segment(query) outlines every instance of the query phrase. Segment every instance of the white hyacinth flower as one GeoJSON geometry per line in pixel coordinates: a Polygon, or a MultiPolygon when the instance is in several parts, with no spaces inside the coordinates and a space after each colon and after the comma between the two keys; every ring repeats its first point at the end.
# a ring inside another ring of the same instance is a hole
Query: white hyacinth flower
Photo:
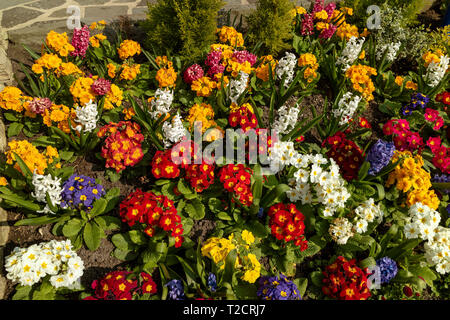
{"type": "Polygon", "coordinates": [[[292,53],[287,52],[284,57],[280,59],[277,66],[275,71],[277,76],[277,78],[281,80],[285,75],[286,77],[284,83],[284,87],[288,87],[293,80],[294,78],[294,74],[295,74],[294,70],[297,64],[297,57],[292,53]]]}
{"type": "Polygon", "coordinates": [[[95,129],[97,125],[98,117],[97,104],[92,102],[92,99],[82,107],[78,106],[75,109],[76,117],[74,121],[79,124],[74,129],[79,132],[83,131],[84,132],[90,132],[95,129]]]}
{"type": "Polygon", "coordinates": [[[43,210],[37,212],[46,214],[49,213],[56,214],[51,211],[47,203],[46,195],[48,192],[52,204],[56,206],[61,204],[61,194],[62,190],[60,178],[53,178],[50,174],[46,175],[41,175],[34,172],[33,174],[32,183],[34,187],[34,192],[30,193],[37,201],[41,202],[46,203],[46,205],[43,210]]]}
{"type": "Polygon", "coordinates": [[[240,71],[237,78],[230,81],[229,86],[229,97],[232,103],[237,103],[237,101],[240,96],[245,90],[248,82],[249,76],[248,74],[242,71],[240,71]]]}
{"type": "Polygon", "coordinates": [[[150,103],[151,109],[150,111],[152,118],[156,120],[163,115],[169,112],[174,97],[173,95],[173,91],[168,89],[162,89],[158,88],[155,93],[154,98],[150,103]]]}
{"type": "Polygon", "coordinates": [[[440,57],[440,62],[438,63],[432,62],[428,65],[427,70],[425,77],[425,79],[427,83],[430,87],[436,87],[441,81],[444,77],[449,66],[449,62],[450,58],[446,55],[440,57]]]}
{"type": "Polygon", "coordinates": [[[187,130],[185,129],[181,120],[181,116],[177,113],[172,120],[173,121],[165,121],[162,127],[163,137],[164,135],[164,141],[165,147],[169,147],[173,144],[179,142],[187,134],[187,130]]]}
{"type": "Polygon", "coordinates": [[[355,37],[351,37],[346,44],[341,54],[336,61],[336,64],[342,66],[342,71],[345,72],[354,62],[359,57],[362,47],[364,43],[365,39],[364,37],[358,40],[359,39],[355,37]]]}

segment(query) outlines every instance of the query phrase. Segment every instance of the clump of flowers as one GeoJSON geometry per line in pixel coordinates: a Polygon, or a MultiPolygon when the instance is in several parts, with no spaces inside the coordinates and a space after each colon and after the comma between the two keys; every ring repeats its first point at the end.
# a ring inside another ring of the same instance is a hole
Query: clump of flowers
{"type": "Polygon", "coordinates": [[[36,114],[44,114],[45,110],[49,109],[52,105],[53,104],[51,100],[48,98],[33,98],[33,100],[29,103],[29,107],[30,111],[36,114]]]}
{"type": "Polygon", "coordinates": [[[227,26],[223,26],[222,28],[218,28],[216,32],[217,32],[219,39],[221,43],[227,43],[231,46],[236,47],[240,47],[244,45],[244,40],[242,35],[243,34],[236,31],[235,28],[227,26]]]}
{"type": "Polygon", "coordinates": [[[262,81],[267,82],[269,79],[269,68],[271,69],[270,72],[275,75],[275,70],[278,63],[279,62],[275,59],[274,59],[272,55],[266,55],[268,56],[264,56],[260,57],[260,62],[258,66],[255,71],[257,78],[261,79],[262,81]]]}
{"type": "Polygon", "coordinates": [[[89,27],[86,25],[81,28],[75,28],[73,32],[73,35],[71,43],[75,50],[71,52],[70,55],[76,57],[80,56],[80,57],[84,58],[86,54],[86,52],[90,44],[90,34],[89,27]]]}
{"type": "Polygon", "coordinates": [[[139,43],[132,40],[124,40],[120,45],[118,49],[117,49],[120,59],[124,60],[139,54],[141,53],[141,47],[139,43]]]}
{"type": "Polygon", "coordinates": [[[157,286],[152,277],[148,274],[144,272],[141,272],[139,278],[134,275],[132,277],[132,272],[126,271],[112,271],[102,278],[103,279],[93,281],[91,287],[94,291],[94,295],[84,298],[84,300],[132,300],[144,294],[155,294],[157,291],[157,286]]]}
{"type": "Polygon", "coordinates": [[[357,178],[358,170],[362,164],[364,160],[363,151],[352,141],[346,138],[346,135],[342,132],[338,131],[335,135],[327,138],[324,142],[332,148],[327,152],[327,156],[334,159],[339,166],[342,174],[343,178],[349,181],[357,178]]]}
{"type": "Polygon", "coordinates": [[[29,107],[27,105],[29,101],[33,99],[30,97],[24,96],[22,91],[18,87],[6,86],[0,93],[0,107],[5,110],[12,110],[20,113],[25,109],[26,111],[29,107]]]}
{"type": "Polygon", "coordinates": [[[450,272],[450,257],[448,254],[448,245],[450,237],[450,229],[439,226],[441,219],[440,213],[427,205],[419,202],[417,202],[409,208],[409,218],[408,222],[404,227],[404,231],[406,238],[411,239],[419,238],[426,241],[424,246],[425,250],[425,256],[429,264],[436,267],[436,271],[442,274],[450,272]]]}
{"type": "Polygon", "coordinates": [[[409,125],[409,121],[402,119],[391,119],[384,124],[383,129],[383,133],[388,136],[393,135],[393,141],[397,150],[402,151],[406,151],[404,150],[413,151],[417,150],[421,151],[424,145],[422,137],[416,132],[411,131],[409,125]]]}
{"type": "Polygon", "coordinates": [[[84,105],[84,104],[89,103],[90,100],[95,101],[95,94],[92,88],[92,86],[95,80],[93,78],[85,77],[80,77],[74,81],[70,87],[70,91],[72,95],[74,98],[75,102],[78,102],[84,105]]]}
{"type": "Polygon", "coordinates": [[[411,153],[407,151],[401,152],[395,151],[392,161],[395,162],[401,157],[403,160],[401,164],[396,166],[389,175],[385,185],[389,187],[395,183],[397,189],[405,193],[408,192],[406,203],[410,208],[415,202],[420,202],[428,206],[433,209],[437,209],[440,203],[439,199],[433,190],[430,190],[431,186],[431,177],[429,173],[423,169],[423,160],[421,156],[417,155],[413,157],[411,153]]]}
{"type": "Polygon", "coordinates": [[[427,67],[426,73],[424,77],[427,84],[431,87],[436,87],[441,81],[445,77],[447,70],[449,66],[450,58],[446,55],[444,55],[440,52],[434,53],[428,52],[423,55],[423,58],[425,62],[425,67],[427,67]]]}
{"type": "Polygon", "coordinates": [[[142,143],[145,137],[140,133],[141,131],[140,126],[136,123],[125,121],[121,121],[118,123],[112,123],[101,128],[97,133],[98,137],[102,138],[108,136],[103,145],[101,154],[104,159],[106,159],[106,168],[112,168],[119,172],[123,170],[127,167],[136,165],[144,156],[142,148],[142,143]]]}
{"type": "Polygon", "coordinates": [[[298,118],[300,111],[298,105],[293,106],[289,107],[285,103],[278,111],[278,118],[274,122],[272,126],[273,130],[274,130],[279,134],[286,134],[296,126],[298,118]]]}
{"type": "Polygon", "coordinates": [[[153,119],[157,120],[163,115],[167,114],[169,112],[171,105],[173,101],[173,91],[168,89],[156,89],[154,97],[149,98],[148,101],[150,104],[150,109],[149,111],[153,119]]]}
{"type": "Polygon", "coordinates": [[[445,147],[442,143],[440,138],[438,137],[430,137],[427,141],[427,145],[431,150],[432,154],[433,152],[433,157],[432,161],[434,165],[444,173],[450,174],[450,157],[449,148],[445,147]]]}
{"type": "Polygon", "coordinates": [[[354,236],[354,232],[353,225],[347,218],[343,217],[339,217],[339,218],[334,219],[330,225],[329,229],[328,231],[332,239],[338,243],[338,244],[343,245],[347,243],[348,239],[354,236]]]}
{"type": "Polygon", "coordinates": [[[354,209],[355,219],[354,228],[357,233],[363,233],[367,231],[368,224],[374,222],[376,218],[378,223],[381,223],[384,214],[379,205],[375,205],[373,198],[370,198],[364,202],[354,209]]]}
{"type": "Polygon", "coordinates": [[[358,108],[361,98],[359,95],[354,95],[350,92],[346,92],[338,102],[338,108],[333,109],[332,112],[335,118],[339,119],[339,125],[343,125],[349,122],[358,108]]]}
{"type": "Polygon", "coordinates": [[[365,300],[369,298],[371,294],[367,285],[367,276],[366,272],[357,266],[354,259],[348,260],[341,256],[339,256],[334,263],[326,267],[324,272],[322,272],[324,276],[322,290],[325,295],[332,298],[342,300],[365,300]]]}
{"type": "Polygon", "coordinates": [[[368,171],[368,175],[375,175],[380,172],[383,168],[389,164],[394,154],[395,147],[393,142],[387,142],[379,139],[371,148],[367,154],[366,161],[370,162],[370,167],[368,171]]]}
{"type": "Polygon", "coordinates": [[[44,110],[43,117],[43,123],[48,127],[53,127],[55,122],[57,127],[61,130],[66,133],[71,133],[70,126],[74,125],[73,119],[77,116],[75,110],[68,107],[64,105],[60,105],[52,104],[50,108],[44,110]]]}
{"type": "Polygon", "coordinates": [[[253,202],[253,195],[251,189],[251,176],[253,172],[250,168],[245,166],[242,164],[233,165],[235,164],[229,164],[224,166],[220,169],[219,176],[220,182],[223,183],[225,190],[233,194],[233,202],[236,198],[243,206],[250,206],[253,202]]]}
{"type": "Polygon", "coordinates": [[[295,70],[295,68],[297,64],[297,57],[292,53],[287,52],[284,57],[280,59],[277,66],[275,71],[276,71],[277,78],[281,80],[285,76],[284,85],[287,88],[290,84],[294,78],[295,70]]]}
{"type": "Polygon", "coordinates": [[[14,282],[17,282],[24,286],[31,286],[37,283],[43,278],[50,274],[50,282],[52,286],[56,288],[65,287],[72,288],[83,274],[84,268],[84,263],[72,248],[71,240],[61,241],[52,240],[50,241],[32,245],[27,248],[22,248],[16,247],[9,256],[5,257],[5,269],[7,273],[6,277],[14,282]]]}
{"type": "Polygon", "coordinates": [[[211,237],[202,245],[201,251],[202,255],[212,259],[215,264],[221,269],[225,269],[225,262],[226,258],[230,252],[236,248],[236,246],[233,241],[233,235],[231,235],[227,238],[211,237]]]}
{"type": "Polygon", "coordinates": [[[350,195],[345,186],[345,182],[339,174],[339,167],[333,159],[328,160],[320,154],[315,155],[309,154],[304,155],[297,152],[294,148],[292,142],[275,142],[269,149],[269,158],[271,169],[281,168],[286,165],[291,165],[298,169],[294,174],[294,177],[289,182],[291,189],[287,191],[287,195],[291,202],[296,202],[300,200],[303,204],[309,204],[314,202],[318,202],[324,205],[323,214],[330,217],[339,208],[343,208],[350,195]]]}
{"type": "Polygon", "coordinates": [[[69,54],[75,50],[74,46],[70,43],[67,35],[66,32],[65,32],[61,34],[52,30],[47,34],[46,39],[46,45],[51,49],[58,53],[59,55],[63,57],[67,57],[69,54]]]}
{"type": "Polygon", "coordinates": [[[401,43],[402,42],[392,42],[387,44],[381,44],[378,49],[377,47],[376,58],[377,60],[381,60],[384,55],[385,55],[386,59],[389,63],[394,61],[399,49],[400,49],[401,43]]]}
{"type": "Polygon", "coordinates": [[[197,103],[192,106],[189,110],[189,114],[187,119],[191,132],[195,129],[197,124],[201,124],[201,132],[203,133],[209,128],[218,126],[214,120],[214,111],[211,105],[204,103],[199,104],[197,103]]]}
{"type": "Polygon", "coordinates": [[[19,171],[21,171],[19,166],[16,160],[15,153],[19,156],[30,170],[31,172],[35,172],[35,171],[39,174],[43,174],[48,165],[53,163],[55,159],[59,157],[59,155],[56,149],[50,146],[47,146],[46,151],[41,154],[38,149],[26,140],[18,141],[20,140],[13,140],[8,143],[9,150],[5,152],[7,159],[6,163],[11,165],[14,164],[14,168],[19,171]]]}
{"type": "Polygon", "coordinates": [[[450,105],[450,92],[446,91],[445,91],[436,95],[435,101],[440,102],[446,105],[450,105]]]}
{"type": "Polygon", "coordinates": [[[421,93],[416,93],[412,95],[410,103],[402,108],[402,111],[403,115],[408,115],[419,106],[423,109],[424,109],[430,100],[430,98],[425,95],[421,93]]]}
{"type": "Polygon", "coordinates": [[[247,84],[249,79],[249,74],[245,73],[244,71],[240,71],[239,74],[238,79],[232,79],[229,84],[229,93],[230,99],[232,103],[237,103],[238,99],[245,90],[247,88],[247,84]]]}
{"type": "Polygon", "coordinates": [[[439,111],[430,108],[426,108],[425,111],[424,117],[426,121],[432,124],[433,124],[433,130],[438,131],[444,124],[444,119],[439,115],[439,111]]]}
{"type": "Polygon", "coordinates": [[[152,192],[144,192],[138,189],[126,197],[120,204],[120,214],[122,221],[132,226],[138,223],[143,225],[144,231],[149,237],[153,237],[158,229],[161,229],[167,232],[170,232],[170,235],[175,238],[175,246],[176,248],[180,247],[184,240],[183,233],[183,227],[181,223],[181,218],[178,213],[173,201],[162,195],[156,195],[152,192]]]}
{"type": "Polygon", "coordinates": [[[176,178],[181,174],[180,167],[185,171],[184,177],[197,192],[202,192],[214,183],[214,172],[215,166],[213,163],[212,159],[202,159],[202,161],[197,164],[195,151],[199,149],[194,142],[190,140],[184,140],[173,147],[163,152],[157,151],[152,160],[152,173],[154,177],[158,179],[163,178],[176,178]],[[191,164],[191,155],[195,162],[191,164]]]}
{"type": "Polygon", "coordinates": [[[235,127],[240,126],[244,132],[257,127],[258,123],[257,119],[252,106],[248,102],[240,106],[233,104],[230,107],[229,122],[230,126],[235,127]]]}
{"type": "Polygon", "coordinates": [[[164,143],[166,147],[168,147],[173,144],[179,142],[186,136],[187,132],[183,125],[181,116],[177,113],[173,118],[171,121],[166,121],[163,123],[162,130],[164,138],[164,143]]]}
{"type": "Polygon", "coordinates": [[[75,109],[76,117],[72,120],[78,124],[74,129],[79,132],[83,131],[84,132],[89,132],[94,131],[97,125],[98,117],[97,104],[91,101],[82,107],[78,106],[75,109]]]}
{"type": "Polygon", "coordinates": [[[157,80],[159,84],[159,88],[172,87],[174,88],[177,77],[177,73],[173,67],[173,63],[172,62],[168,60],[166,56],[158,56],[156,59],[156,64],[158,65],[159,69],[157,72],[156,76],[156,80],[157,80]]]}
{"type": "Polygon", "coordinates": [[[269,225],[272,235],[278,240],[283,240],[287,242],[293,241],[295,246],[299,247],[300,251],[305,251],[308,247],[308,243],[303,234],[305,229],[304,220],[304,215],[296,208],[295,204],[287,204],[279,203],[270,207],[268,213],[269,219],[269,225]]]}
{"type": "Polygon", "coordinates": [[[237,255],[234,267],[240,271],[241,275],[241,279],[252,284],[260,277],[261,265],[255,254],[251,252],[252,246],[255,242],[255,238],[251,232],[247,230],[244,230],[240,233],[231,234],[228,238],[223,238],[213,237],[208,239],[202,246],[201,251],[202,255],[212,259],[217,266],[222,271],[225,267],[225,262],[228,255],[232,250],[237,249],[237,255]]]}
{"type": "Polygon", "coordinates": [[[88,210],[92,209],[94,201],[100,199],[105,193],[104,187],[101,185],[96,183],[95,179],[87,176],[74,174],[67,179],[62,186],[61,199],[61,207],[65,208],[69,207],[75,209],[88,210]]]}
{"type": "Polygon", "coordinates": [[[194,64],[187,68],[183,74],[183,78],[186,83],[188,84],[192,84],[192,82],[197,80],[203,77],[204,75],[204,71],[201,66],[197,64],[194,64]]]}
{"type": "Polygon", "coordinates": [[[182,281],[177,279],[174,279],[170,281],[164,286],[168,287],[168,294],[169,300],[182,300],[186,299],[186,297],[184,291],[184,287],[182,281]]]}
{"type": "Polygon", "coordinates": [[[362,65],[352,65],[346,70],[345,75],[351,82],[354,90],[361,93],[363,97],[366,101],[370,101],[374,99],[372,92],[375,91],[375,87],[370,77],[373,75],[377,75],[377,71],[373,68],[368,66],[362,65]]]}
{"type": "Polygon", "coordinates": [[[120,76],[120,79],[130,81],[135,79],[140,73],[140,64],[134,64],[130,65],[126,64],[123,64],[121,69],[122,69],[120,76]]]}
{"type": "Polygon", "coordinates": [[[101,78],[95,79],[91,86],[92,90],[93,90],[94,94],[102,96],[106,95],[111,89],[111,82],[108,80],[101,78]]]}
{"type": "Polygon", "coordinates": [[[209,97],[214,89],[217,88],[217,83],[206,76],[203,76],[192,82],[191,86],[191,90],[195,91],[197,95],[198,96],[205,97],[209,97]]]}
{"type": "Polygon", "coordinates": [[[347,71],[347,70],[358,58],[361,52],[362,47],[365,41],[364,37],[358,40],[358,38],[354,37],[352,37],[346,44],[344,49],[341,54],[336,61],[336,64],[342,66],[342,71],[347,71]]]}
{"type": "Polygon", "coordinates": [[[51,174],[46,175],[42,175],[35,173],[33,173],[32,183],[35,191],[31,193],[32,197],[38,201],[46,204],[43,210],[37,212],[47,214],[47,213],[56,214],[49,207],[46,197],[48,193],[51,203],[55,206],[60,205],[62,200],[61,195],[62,194],[61,179],[59,178],[53,178],[51,174]]]}
{"type": "Polygon", "coordinates": [[[388,283],[397,275],[398,269],[397,264],[395,261],[388,257],[384,257],[377,260],[376,261],[376,266],[379,268],[380,280],[382,284],[388,283]]]}
{"type": "Polygon", "coordinates": [[[267,300],[301,300],[301,296],[297,287],[293,282],[287,279],[287,277],[282,274],[278,276],[263,276],[259,278],[258,282],[259,286],[257,294],[260,299],[267,300]]]}
{"type": "Polygon", "coordinates": [[[298,66],[301,67],[307,67],[304,72],[304,78],[307,79],[308,83],[312,82],[317,76],[316,70],[317,70],[319,66],[317,62],[317,59],[314,54],[308,53],[307,53],[300,55],[300,56],[298,60],[298,66]]]}
{"type": "MultiPolygon", "coordinates": [[[[58,55],[51,53],[51,54],[45,53],[47,54],[42,55],[39,59],[35,60],[35,65],[34,63],[31,70],[37,74],[41,74],[44,72],[44,68],[51,71],[55,71],[56,72],[60,68],[63,61],[62,60],[58,55]]],[[[43,79],[42,77],[41,80],[43,79]]]]}

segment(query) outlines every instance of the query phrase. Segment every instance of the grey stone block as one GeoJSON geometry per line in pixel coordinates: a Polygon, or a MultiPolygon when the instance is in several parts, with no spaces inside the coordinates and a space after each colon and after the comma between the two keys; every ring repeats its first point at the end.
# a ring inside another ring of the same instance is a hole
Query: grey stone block
{"type": "Polygon", "coordinates": [[[31,9],[24,8],[20,7],[16,7],[16,8],[9,9],[3,12],[2,23],[2,27],[9,28],[26,22],[35,18],[36,18],[42,14],[41,12],[31,9]]]}
{"type": "Polygon", "coordinates": [[[43,9],[47,10],[53,8],[58,7],[66,3],[66,0],[41,0],[32,3],[25,6],[30,7],[36,8],[43,9]]]}
{"type": "Polygon", "coordinates": [[[91,23],[102,19],[109,22],[116,20],[119,16],[123,15],[127,15],[128,7],[126,6],[110,6],[106,7],[85,7],[85,14],[83,22],[87,23],[91,23]]]}
{"type": "Polygon", "coordinates": [[[29,2],[31,1],[29,0],[3,0],[1,1],[0,2],[0,10],[2,10],[13,7],[19,5],[29,2]]]}

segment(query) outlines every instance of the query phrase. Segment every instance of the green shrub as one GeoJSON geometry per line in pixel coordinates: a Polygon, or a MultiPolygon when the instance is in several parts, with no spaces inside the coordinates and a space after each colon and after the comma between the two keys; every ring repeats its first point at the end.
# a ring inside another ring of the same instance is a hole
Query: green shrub
{"type": "Polygon", "coordinates": [[[288,12],[295,6],[290,0],[259,0],[255,11],[249,15],[247,19],[248,25],[248,36],[251,44],[256,44],[260,41],[267,54],[268,53],[275,54],[282,50],[291,48],[291,44],[287,43],[292,37],[292,18],[288,12]]]}
{"type": "Polygon", "coordinates": [[[145,47],[151,47],[155,50],[157,54],[164,54],[167,52],[171,54],[177,54],[187,61],[193,61],[201,56],[215,40],[215,34],[217,26],[217,14],[224,4],[221,0],[160,0],[154,5],[149,4],[149,9],[147,21],[144,24],[148,37],[145,42],[145,47]]]}

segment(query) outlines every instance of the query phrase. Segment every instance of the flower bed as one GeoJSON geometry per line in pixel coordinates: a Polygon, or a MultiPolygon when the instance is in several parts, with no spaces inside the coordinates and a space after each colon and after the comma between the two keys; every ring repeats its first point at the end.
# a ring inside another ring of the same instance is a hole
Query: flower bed
{"type": "Polygon", "coordinates": [[[448,42],[439,47],[430,46],[416,59],[417,67],[400,68],[397,62],[404,48],[401,42],[382,44],[375,33],[349,23],[358,16],[351,8],[316,1],[310,8],[292,7],[288,24],[292,38],[283,44],[291,50],[269,52],[240,31],[241,25],[219,27],[202,58],[194,61],[176,54],[156,55],[147,47],[119,32],[114,39],[104,36],[104,20],[74,30],[72,37],[52,31],[46,35],[41,55],[27,49],[35,64],[20,68],[26,78],[0,91],[0,107],[7,122],[8,147],[0,164],[0,203],[16,221],[5,255],[5,269],[9,284],[9,299],[163,300],[200,299],[241,299],[290,300],[321,299],[364,300],[449,298],[450,242],[448,191],[450,168],[448,133],[450,95],[448,42]],[[38,225],[41,235],[26,238],[26,232],[35,231],[38,225]]]}

